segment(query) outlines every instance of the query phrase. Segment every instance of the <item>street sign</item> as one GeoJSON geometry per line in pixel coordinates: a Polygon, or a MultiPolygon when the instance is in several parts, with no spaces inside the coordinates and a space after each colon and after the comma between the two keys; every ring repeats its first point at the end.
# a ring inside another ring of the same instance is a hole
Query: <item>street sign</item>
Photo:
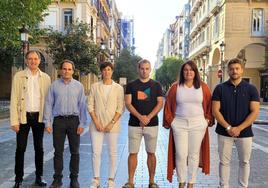
{"type": "Polygon", "coordinates": [[[223,71],[222,70],[218,70],[217,74],[218,78],[221,78],[223,75],[223,71]]]}
{"type": "Polygon", "coordinates": [[[122,85],[126,85],[127,83],[127,78],[123,77],[120,77],[119,80],[119,84],[122,85]]]}

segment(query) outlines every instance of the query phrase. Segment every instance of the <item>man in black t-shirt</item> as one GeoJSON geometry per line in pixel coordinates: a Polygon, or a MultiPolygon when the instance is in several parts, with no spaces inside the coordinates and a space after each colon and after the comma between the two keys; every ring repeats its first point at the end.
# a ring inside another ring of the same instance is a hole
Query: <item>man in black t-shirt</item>
{"type": "Polygon", "coordinates": [[[235,58],[230,60],[228,63],[228,72],[230,79],[216,87],[213,93],[212,100],[212,106],[213,114],[217,121],[216,133],[218,134],[218,150],[220,162],[219,166],[220,186],[222,188],[229,188],[230,164],[233,144],[235,144],[238,153],[239,163],[238,183],[239,187],[244,188],[248,187],[248,182],[250,171],[250,164],[249,164],[252,148],[252,140],[253,134],[251,126],[254,121],[257,117],[259,110],[259,96],[255,87],[247,82],[242,80],[243,66],[239,59],[235,58]]]}
{"type": "Polygon", "coordinates": [[[138,66],[139,79],[132,82],[127,85],[126,90],[125,100],[126,106],[130,113],[129,126],[128,133],[129,147],[128,168],[128,172],[129,178],[127,183],[122,188],[130,188],[134,187],[134,176],[137,165],[137,154],[138,154],[142,137],[144,137],[146,151],[148,156],[147,161],[148,168],[149,172],[149,187],[156,188],[159,186],[154,182],[155,171],[156,167],[156,158],[155,154],[157,141],[158,129],[158,119],[157,114],[161,109],[163,105],[163,96],[161,87],[160,83],[150,79],[149,77],[151,70],[151,66],[148,60],[142,59],[144,60],[139,61],[138,66]]]}

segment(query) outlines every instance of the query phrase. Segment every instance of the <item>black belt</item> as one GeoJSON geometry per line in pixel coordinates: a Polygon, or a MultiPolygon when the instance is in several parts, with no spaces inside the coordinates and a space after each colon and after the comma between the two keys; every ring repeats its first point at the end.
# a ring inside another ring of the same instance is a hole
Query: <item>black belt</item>
{"type": "Polygon", "coordinates": [[[62,116],[57,116],[54,118],[66,119],[70,119],[79,117],[76,115],[64,115],[62,116]]]}
{"type": "Polygon", "coordinates": [[[27,115],[32,116],[39,115],[39,112],[26,112],[27,115]]]}

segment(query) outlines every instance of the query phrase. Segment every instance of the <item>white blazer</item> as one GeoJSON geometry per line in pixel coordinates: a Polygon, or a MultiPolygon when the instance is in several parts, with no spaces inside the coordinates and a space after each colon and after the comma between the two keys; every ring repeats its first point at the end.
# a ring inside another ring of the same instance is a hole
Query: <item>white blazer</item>
{"type": "MultiPolygon", "coordinates": [[[[103,89],[103,81],[101,81],[94,83],[91,87],[90,92],[88,98],[88,109],[89,113],[93,111],[94,111],[98,119],[101,123],[104,127],[105,126],[110,122],[111,122],[116,112],[120,114],[122,114],[124,110],[124,91],[122,86],[118,84],[113,81],[111,89],[106,100],[103,89]]],[[[114,125],[111,131],[112,132],[119,132],[120,130],[120,118],[114,125]]],[[[97,130],[93,121],[91,121],[90,131],[94,131],[98,131],[97,130]]]]}

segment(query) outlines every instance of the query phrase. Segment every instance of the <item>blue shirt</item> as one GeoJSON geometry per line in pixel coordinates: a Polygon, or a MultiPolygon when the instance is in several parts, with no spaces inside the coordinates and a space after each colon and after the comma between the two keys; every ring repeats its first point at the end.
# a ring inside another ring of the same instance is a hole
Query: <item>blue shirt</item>
{"type": "MultiPolygon", "coordinates": [[[[221,84],[217,85],[213,93],[212,100],[215,101],[220,101],[220,111],[224,118],[227,123],[234,127],[239,126],[247,117],[251,113],[250,108],[250,102],[253,101],[259,102],[259,95],[256,88],[252,85],[242,80],[237,86],[233,85],[231,81],[229,80],[221,84]]],[[[250,126],[241,131],[239,137],[253,137],[252,127],[250,126]]],[[[225,136],[231,136],[227,132],[223,126],[218,123],[217,122],[216,133],[225,136]]]]}
{"type": "Polygon", "coordinates": [[[63,79],[58,79],[52,83],[49,89],[48,93],[46,97],[44,112],[44,122],[46,126],[51,126],[53,121],[53,118],[57,116],[61,116],[74,115],[79,116],[79,120],[80,122],[79,127],[85,127],[87,120],[86,102],[86,98],[84,93],[84,89],[82,84],[76,80],[72,79],[69,83],[64,83],[63,79]]]}

